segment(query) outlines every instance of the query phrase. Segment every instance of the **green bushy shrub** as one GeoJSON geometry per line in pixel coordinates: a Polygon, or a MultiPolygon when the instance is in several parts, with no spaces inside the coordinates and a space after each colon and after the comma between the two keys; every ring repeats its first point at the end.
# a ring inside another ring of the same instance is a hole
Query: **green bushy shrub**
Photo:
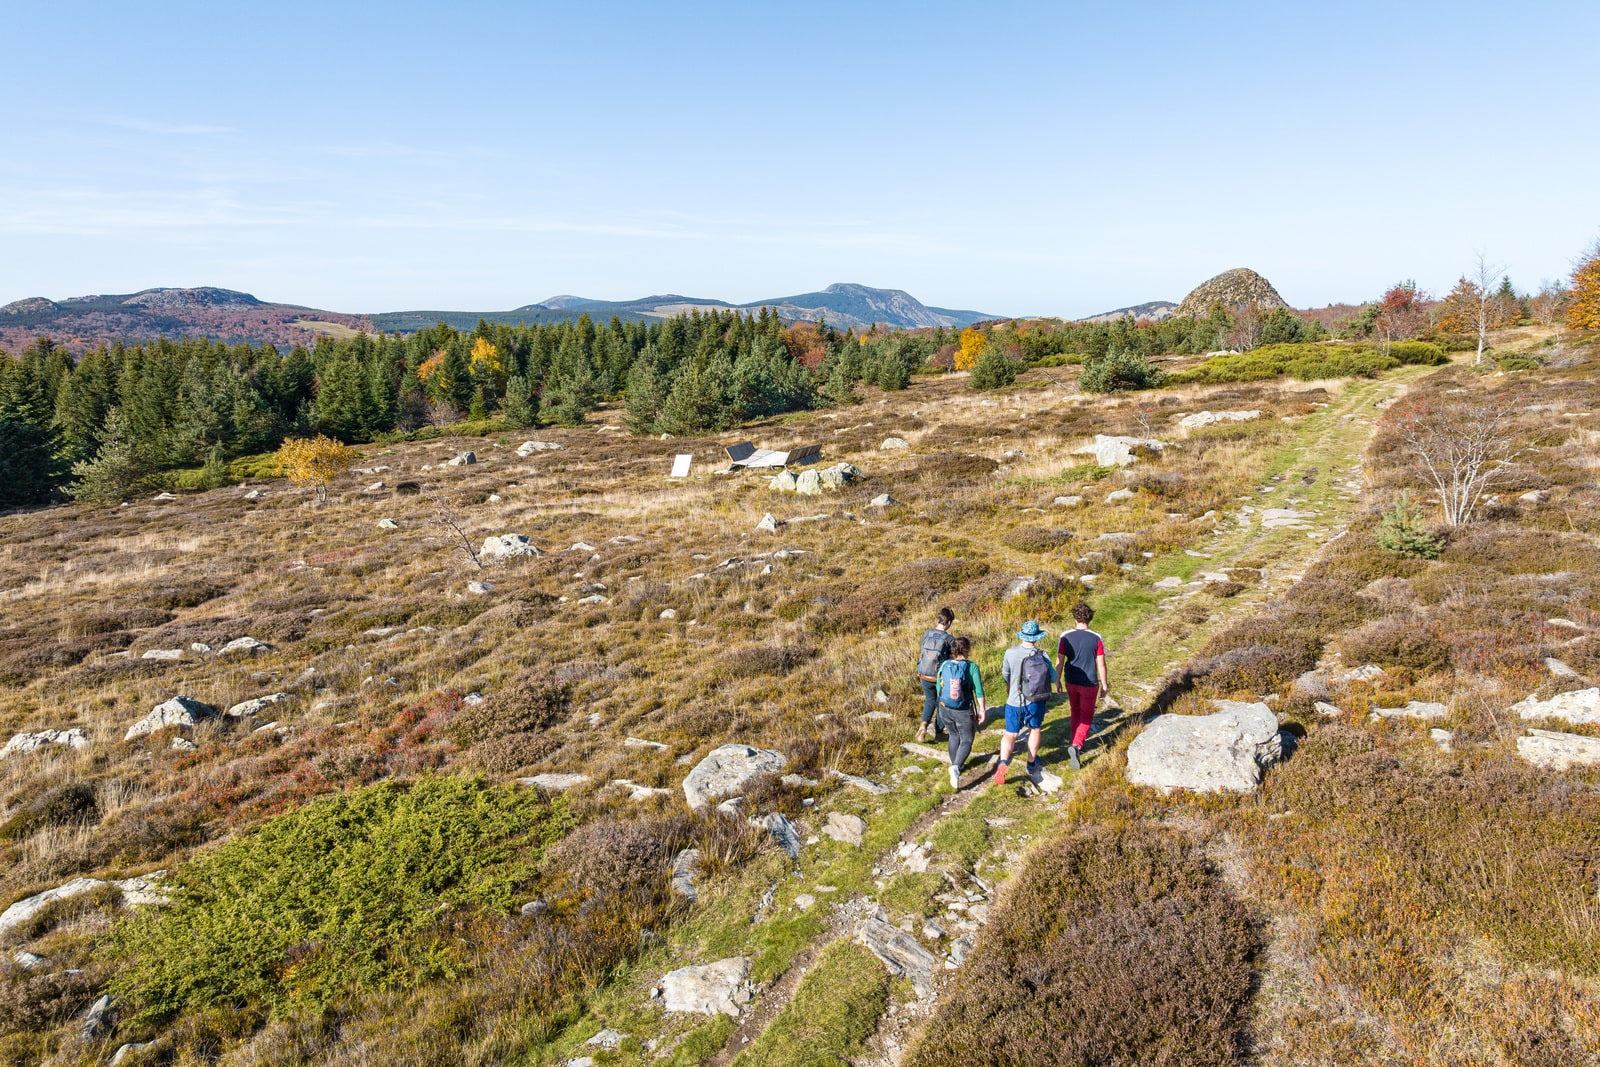
{"type": "Polygon", "coordinates": [[[1029,362],[1030,366],[1048,368],[1077,365],[1082,365],[1092,358],[1091,354],[1078,352],[1071,352],[1067,353],[1054,353],[1029,362]]]}
{"type": "Polygon", "coordinates": [[[392,782],[322,799],[280,816],[177,869],[169,883],[170,905],[136,912],[115,929],[107,950],[122,967],[111,988],[134,1005],[136,1022],[159,1022],[186,1008],[253,1003],[280,1010],[296,1004],[322,1004],[349,992],[402,986],[452,972],[454,948],[437,930],[455,908],[508,912],[532,884],[545,851],[569,823],[563,800],[545,801],[535,790],[495,787],[468,778],[425,778],[409,785],[392,782]]]}
{"type": "Polygon", "coordinates": [[[1264,345],[1248,352],[1215,356],[1201,364],[1170,377],[1173,384],[1216,384],[1266,380],[1289,375],[1303,382],[1345,377],[1373,377],[1404,362],[1430,363],[1444,360],[1443,352],[1423,342],[1403,342],[1391,347],[1414,346],[1405,349],[1408,357],[1382,355],[1364,345],[1297,343],[1264,345]]]}
{"type": "Polygon", "coordinates": [[[988,390],[1013,385],[1016,379],[1018,367],[1016,362],[997,346],[989,346],[979,356],[971,372],[970,383],[973,388],[979,390],[988,390]]]}
{"type": "Polygon", "coordinates": [[[1416,340],[1394,342],[1389,346],[1388,354],[1405,365],[1415,365],[1438,366],[1448,362],[1448,356],[1442,346],[1431,342],[1416,340]]]}
{"type": "Polygon", "coordinates": [[[1165,383],[1167,376],[1141,356],[1124,350],[1112,349],[1105,356],[1086,362],[1078,385],[1084,392],[1101,393],[1157,388],[1165,383]]]}

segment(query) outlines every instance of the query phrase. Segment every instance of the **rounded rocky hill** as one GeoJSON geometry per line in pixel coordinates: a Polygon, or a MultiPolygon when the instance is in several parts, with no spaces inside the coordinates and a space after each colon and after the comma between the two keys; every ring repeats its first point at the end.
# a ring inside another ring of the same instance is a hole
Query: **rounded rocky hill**
{"type": "Polygon", "coordinates": [[[1198,286],[1187,295],[1173,314],[1177,316],[1204,317],[1216,303],[1220,303],[1230,309],[1236,309],[1253,303],[1263,311],[1289,306],[1268,280],[1256,272],[1247,268],[1235,268],[1216,275],[1198,286]]]}

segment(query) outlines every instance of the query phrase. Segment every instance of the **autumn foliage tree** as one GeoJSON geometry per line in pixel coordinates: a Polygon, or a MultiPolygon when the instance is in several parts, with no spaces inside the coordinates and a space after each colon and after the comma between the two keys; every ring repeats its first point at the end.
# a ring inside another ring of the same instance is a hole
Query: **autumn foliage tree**
{"type": "Polygon", "coordinates": [[[969,371],[974,368],[987,345],[987,338],[979,330],[969,327],[960,334],[959,348],[955,356],[955,369],[959,371],[969,371]]]}
{"type": "Polygon", "coordinates": [[[1490,264],[1483,253],[1479,253],[1476,265],[1470,276],[1462,276],[1445,300],[1439,326],[1444,332],[1477,337],[1475,365],[1481,364],[1490,331],[1516,323],[1522,310],[1512,301],[1507,301],[1498,296],[1495,280],[1502,275],[1502,267],[1490,264]]]}
{"type": "Polygon", "coordinates": [[[1596,240],[1582,257],[1572,276],[1572,283],[1566,313],[1568,327],[1578,330],[1589,330],[1600,329],[1600,240],[1596,240]]]}
{"type": "Polygon", "coordinates": [[[319,502],[326,502],[328,488],[335,479],[347,471],[353,463],[356,453],[341,442],[323,435],[312,438],[291,439],[284,442],[277,451],[276,459],[279,472],[296,485],[312,488],[319,502]]]}
{"type": "Polygon", "coordinates": [[[1372,326],[1384,353],[1392,342],[1415,338],[1426,325],[1430,302],[1427,294],[1419,291],[1414,281],[1408,280],[1399,283],[1383,294],[1372,326]]]}

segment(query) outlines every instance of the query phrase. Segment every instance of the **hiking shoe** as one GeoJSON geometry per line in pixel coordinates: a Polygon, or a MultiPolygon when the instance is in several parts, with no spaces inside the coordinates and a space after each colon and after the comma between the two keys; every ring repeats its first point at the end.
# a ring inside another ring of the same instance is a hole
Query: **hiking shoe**
{"type": "Polygon", "coordinates": [[[995,785],[1003,786],[1006,783],[1007,765],[1004,761],[999,764],[993,780],[995,785]]]}
{"type": "Polygon", "coordinates": [[[1068,747],[1068,760],[1070,765],[1073,770],[1077,770],[1081,768],[1080,759],[1080,751],[1079,747],[1074,745],[1068,747]]]}
{"type": "Polygon", "coordinates": [[[948,775],[951,788],[955,790],[959,789],[960,775],[960,771],[955,765],[950,766],[948,775]]]}
{"type": "Polygon", "coordinates": [[[915,742],[922,743],[926,740],[928,727],[926,723],[920,725],[915,738],[915,742]]]}
{"type": "Polygon", "coordinates": [[[1026,773],[1031,778],[1037,776],[1041,768],[1041,764],[1035,760],[1029,760],[1026,765],[1026,773]]]}

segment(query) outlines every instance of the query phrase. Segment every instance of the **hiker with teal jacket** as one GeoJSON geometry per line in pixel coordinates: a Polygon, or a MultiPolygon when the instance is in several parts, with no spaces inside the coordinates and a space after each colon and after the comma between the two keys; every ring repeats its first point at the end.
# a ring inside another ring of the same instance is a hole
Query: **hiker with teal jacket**
{"type": "Polygon", "coordinates": [[[1028,755],[1027,772],[1031,779],[1041,768],[1038,759],[1046,702],[1056,685],[1057,673],[1047,654],[1038,648],[1038,641],[1047,634],[1035,620],[1028,620],[1016,636],[1020,643],[1007,650],[1002,661],[1001,673],[1009,688],[1005,712],[1005,730],[1002,736],[999,765],[993,781],[997,785],[1005,784],[1008,766],[1018,733],[1028,730],[1028,755]]]}
{"type": "Polygon", "coordinates": [[[970,658],[971,644],[967,637],[961,636],[950,641],[950,658],[940,664],[937,677],[939,713],[948,735],[948,751],[950,759],[949,780],[952,789],[959,789],[961,771],[971,752],[977,727],[985,723],[987,711],[980,669],[970,658]]]}

